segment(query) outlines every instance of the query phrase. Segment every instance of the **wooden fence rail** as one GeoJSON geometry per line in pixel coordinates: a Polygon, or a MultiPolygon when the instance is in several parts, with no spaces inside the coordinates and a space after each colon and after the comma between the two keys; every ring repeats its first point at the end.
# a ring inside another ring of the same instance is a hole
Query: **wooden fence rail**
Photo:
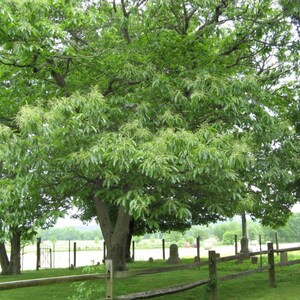
{"type": "Polygon", "coordinates": [[[274,253],[294,251],[299,251],[300,247],[295,248],[277,249],[273,249],[273,243],[268,243],[268,250],[253,252],[249,253],[248,257],[266,254],[268,255],[268,265],[250,270],[223,276],[217,276],[217,267],[218,263],[230,261],[232,260],[243,259],[248,256],[244,254],[241,254],[219,258],[215,251],[209,251],[209,260],[206,262],[197,263],[186,265],[177,266],[155,269],[145,270],[126,272],[117,272],[117,278],[123,277],[127,277],[171,271],[179,270],[186,268],[205,265],[209,265],[209,279],[202,280],[191,283],[160,289],[145,291],[116,297],[117,300],[123,300],[146,299],[180,292],[203,285],[209,285],[209,294],[208,296],[210,300],[218,300],[218,292],[217,288],[218,282],[235,279],[268,270],[269,276],[269,283],[270,287],[276,287],[275,278],[275,266],[284,266],[296,264],[300,264],[300,260],[289,261],[287,262],[282,262],[275,264],[274,253]]]}
{"type": "Polygon", "coordinates": [[[81,281],[99,279],[105,279],[106,299],[130,300],[137,299],[146,299],[181,292],[187,290],[203,285],[209,285],[209,299],[214,300],[218,300],[218,289],[217,291],[218,282],[234,279],[260,272],[268,270],[269,276],[269,284],[272,288],[276,286],[275,277],[275,266],[285,266],[297,264],[300,264],[300,259],[291,261],[275,263],[274,257],[274,253],[288,252],[295,251],[300,251],[300,247],[281,249],[273,249],[273,243],[268,243],[268,250],[249,253],[248,257],[253,256],[267,254],[268,256],[268,264],[265,266],[242,272],[221,276],[217,276],[217,265],[220,263],[233,260],[246,258],[247,256],[239,254],[220,258],[215,251],[209,251],[208,261],[161,268],[157,268],[124,272],[113,272],[113,262],[110,260],[106,260],[106,273],[102,274],[91,274],[55,277],[7,282],[0,283],[0,290],[13,289],[17,288],[39,286],[59,283],[81,281]],[[209,269],[209,279],[201,280],[186,284],[178,285],[166,288],[146,291],[120,296],[113,298],[113,279],[150,274],[175,271],[208,265],[209,269]]]}
{"type": "Polygon", "coordinates": [[[300,247],[292,247],[294,248],[289,248],[279,249],[273,250],[278,253],[284,252],[287,252],[300,251],[300,247]]]}
{"type": "Polygon", "coordinates": [[[185,264],[176,266],[172,266],[159,268],[148,269],[131,271],[119,271],[115,272],[114,277],[115,278],[120,278],[136,276],[143,275],[168,272],[174,271],[183,270],[195,267],[206,266],[204,265],[209,265],[209,264],[208,260],[204,262],[200,262],[189,264],[185,264]]]}
{"type": "Polygon", "coordinates": [[[280,262],[275,264],[275,266],[282,266],[280,267],[284,266],[288,266],[298,264],[300,264],[300,259],[291,261],[284,262],[280,262]]]}
{"type": "Polygon", "coordinates": [[[250,270],[245,271],[232,274],[222,276],[218,277],[217,276],[217,281],[225,281],[234,279],[239,278],[250,275],[257,273],[263,272],[264,271],[269,270],[269,265],[267,265],[262,267],[250,270]]]}
{"type": "Polygon", "coordinates": [[[147,291],[136,293],[125,295],[119,296],[115,299],[122,300],[146,299],[165,295],[172,294],[180,292],[194,288],[199,286],[208,284],[211,281],[207,279],[206,280],[202,280],[191,283],[181,285],[177,285],[172,287],[162,289],[147,291]]]}
{"type": "Polygon", "coordinates": [[[71,282],[82,281],[98,279],[102,278],[103,279],[109,278],[109,274],[84,274],[82,275],[62,276],[56,277],[44,278],[25,280],[14,281],[8,282],[4,282],[0,283],[0,290],[14,289],[18,288],[29,287],[47,285],[55,284],[60,283],[71,282]]]}

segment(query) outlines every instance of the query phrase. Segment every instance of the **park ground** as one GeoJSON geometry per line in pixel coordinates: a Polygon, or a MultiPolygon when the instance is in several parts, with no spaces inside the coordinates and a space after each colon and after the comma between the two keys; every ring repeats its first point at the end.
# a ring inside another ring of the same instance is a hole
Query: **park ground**
{"type": "MultiPolygon", "coordinates": [[[[300,265],[276,268],[276,288],[270,288],[268,282],[268,275],[266,271],[264,272],[237,279],[218,283],[219,300],[248,300],[252,299],[271,300],[281,299],[290,300],[298,300],[300,293],[300,265]]],[[[31,300],[69,299],[77,299],[96,300],[104,298],[104,280],[95,280],[90,282],[80,283],[68,283],[45,286],[26,288],[22,288],[4,291],[0,291],[0,300],[23,300],[27,298],[31,300]],[[89,288],[94,291],[92,294],[86,293],[89,288]]],[[[135,292],[159,288],[191,282],[207,278],[207,267],[198,267],[188,270],[162,273],[115,280],[114,291],[115,295],[122,295],[135,292]]],[[[74,270],[65,269],[47,269],[38,271],[25,271],[22,275],[9,277],[4,275],[0,278],[0,282],[28,279],[80,274],[88,272],[94,272],[93,267],[83,268],[81,267],[74,270]]],[[[203,286],[180,293],[156,298],[169,300],[182,299],[207,299],[207,286],[203,286]]],[[[248,259],[242,263],[230,262],[218,265],[218,275],[224,275],[243,271],[254,267],[248,259]]],[[[166,266],[165,262],[161,260],[156,260],[151,265],[148,261],[129,263],[129,270],[143,269],[166,266]]],[[[102,264],[97,271],[104,272],[104,267],[102,264]]],[[[294,254],[291,259],[299,258],[300,254],[294,254]]],[[[183,259],[183,263],[191,262],[191,259],[183,259]]],[[[264,257],[263,263],[267,263],[264,257]]]]}

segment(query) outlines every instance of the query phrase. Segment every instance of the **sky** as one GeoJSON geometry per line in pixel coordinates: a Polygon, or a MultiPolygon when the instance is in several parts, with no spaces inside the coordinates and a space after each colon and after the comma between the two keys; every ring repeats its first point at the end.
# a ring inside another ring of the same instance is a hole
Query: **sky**
{"type": "Polygon", "coordinates": [[[59,218],[55,226],[53,227],[68,227],[85,226],[94,226],[98,224],[94,221],[92,221],[86,224],[81,221],[77,219],[73,219],[68,216],[63,217],[65,218],[59,218]]]}

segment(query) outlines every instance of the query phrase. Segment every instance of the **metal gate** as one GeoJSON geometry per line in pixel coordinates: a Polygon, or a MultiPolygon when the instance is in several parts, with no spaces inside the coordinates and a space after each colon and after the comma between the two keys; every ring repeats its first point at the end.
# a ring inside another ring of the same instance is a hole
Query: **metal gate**
{"type": "Polygon", "coordinates": [[[52,268],[52,249],[50,248],[41,248],[41,256],[40,267],[43,268],[52,268]]]}

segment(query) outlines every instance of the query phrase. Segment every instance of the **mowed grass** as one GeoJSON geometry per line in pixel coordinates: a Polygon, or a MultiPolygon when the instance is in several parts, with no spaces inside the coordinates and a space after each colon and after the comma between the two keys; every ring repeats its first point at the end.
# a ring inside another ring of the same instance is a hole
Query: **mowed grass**
{"type": "MultiPolygon", "coordinates": [[[[58,300],[63,299],[68,299],[68,297],[74,294],[76,290],[74,284],[66,283],[56,284],[51,285],[34,287],[13,289],[0,291],[0,299],[7,300],[43,300],[54,299],[58,300]]],[[[21,275],[13,276],[0,276],[0,282],[4,282],[11,281],[32,279],[54,277],[58,276],[79,275],[83,274],[83,268],[79,268],[74,270],[64,269],[50,269],[35,271],[24,271],[21,275]]]]}
{"type": "MultiPolygon", "coordinates": [[[[300,265],[285,267],[276,267],[276,288],[270,288],[268,281],[268,272],[266,271],[237,279],[221,282],[218,285],[219,300],[242,300],[259,299],[274,300],[278,299],[283,300],[296,300],[300,299],[300,265]]],[[[190,269],[156,274],[138,276],[129,278],[116,279],[114,283],[114,292],[115,296],[121,295],[154,289],[165,288],[170,286],[188,283],[208,278],[208,267],[200,267],[190,269]]],[[[64,283],[45,286],[25,288],[10,290],[0,291],[0,300],[47,300],[54,299],[58,300],[71,298],[74,294],[78,293],[77,288],[80,283],[64,283]]],[[[0,276],[0,282],[28,279],[81,274],[83,273],[83,268],[79,268],[75,270],[61,269],[54,269],[35,271],[27,271],[18,276],[0,276]]],[[[167,296],[157,297],[156,299],[176,300],[179,299],[208,299],[208,286],[202,286],[187,291],[167,296]]],[[[230,262],[218,264],[218,276],[244,271],[256,267],[248,261],[242,263],[230,262]]],[[[92,286],[95,291],[92,295],[82,298],[88,300],[98,300],[104,298],[104,280],[99,279],[84,283],[85,287],[92,286]]],[[[144,269],[167,266],[166,262],[162,261],[156,261],[152,263],[144,262],[129,263],[129,270],[144,269]]],[[[192,260],[183,260],[182,263],[187,263],[192,262],[192,260]]],[[[102,265],[99,272],[104,272],[104,268],[102,265]]]]}

